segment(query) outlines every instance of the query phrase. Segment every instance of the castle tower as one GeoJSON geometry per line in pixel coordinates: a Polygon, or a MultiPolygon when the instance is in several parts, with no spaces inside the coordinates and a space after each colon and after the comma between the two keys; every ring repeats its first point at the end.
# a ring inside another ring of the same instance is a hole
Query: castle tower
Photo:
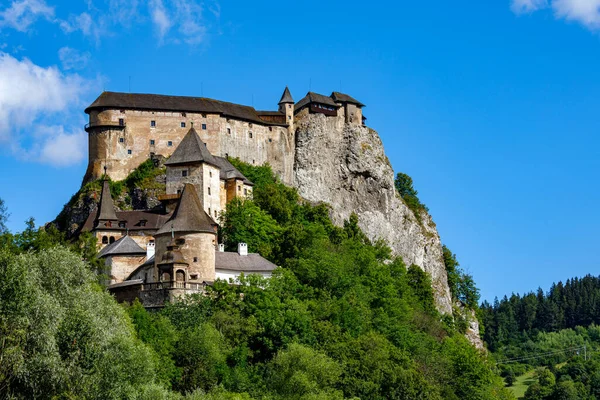
{"type": "Polygon", "coordinates": [[[169,257],[177,255],[177,262],[178,268],[168,276],[173,281],[180,280],[185,283],[189,281],[198,283],[215,281],[215,254],[217,225],[208,214],[204,211],[194,185],[188,183],[184,185],[178,205],[171,217],[155,235],[156,241],[156,249],[154,275],[154,280],[158,281],[165,277],[164,273],[173,263],[169,257]],[[175,249],[172,245],[173,240],[177,248],[178,253],[173,253],[169,256],[169,251],[173,252],[175,249]],[[167,267],[160,267],[160,265],[167,265],[167,267]]]}
{"type": "Polygon", "coordinates": [[[166,189],[167,195],[181,194],[186,184],[194,184],[204,210],[212,217],[218,215],[221,210],[220,191],[220,168],[219,163],[209,151],[197,132],[192,126],[186,135],[171,156],[164,164],[167,170],[166,189]]]}
{"type": "Polygon", "coordinates": [[[122,230],[118,225],[119,220],[116,215],[113,201],[110,190],[110,184],[108,180],[104,178],[101,194],[101,198],[99,203],[96,217],[94,223],[93,234],[97,237],[100,247],[104,247],[108,244],[113,243],[122,236],[122,230]]]}
{"type": "Polygon", "coordinates": [[[288,130],[293,133],[294,117],[294,101],[287,85],[278,104],[279,106],[279,112],[285,113],[285,118],[288,125],[288,130]]]}

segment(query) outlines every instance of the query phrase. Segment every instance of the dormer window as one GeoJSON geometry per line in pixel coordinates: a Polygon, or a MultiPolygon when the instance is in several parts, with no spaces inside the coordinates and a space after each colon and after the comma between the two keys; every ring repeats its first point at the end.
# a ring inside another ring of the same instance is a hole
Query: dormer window
{"type": "Polygon", "coordinates": [[[127,223],[125,222],[127,221],[120,221],[119,224],[119,228],[126,228],[127,223]]]}
{"type": "Polygon", "coordinates": [[[143,220],[145,219],[141,220],[140,219],[139,226],[144,227],[146,226],[147,220],[143,220]]]}
{"type": "Polygon", "coordinates": [[[151,120],[150,123],[150,125],[152,128],[156,127],[156,122],[155,120],[151,120]]]}

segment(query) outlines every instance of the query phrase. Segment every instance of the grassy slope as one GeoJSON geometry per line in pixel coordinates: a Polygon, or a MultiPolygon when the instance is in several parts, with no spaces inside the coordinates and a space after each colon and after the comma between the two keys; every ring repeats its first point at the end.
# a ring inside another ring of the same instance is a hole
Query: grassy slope
{"type": "Polygon", "coordinates": [[[516,398],[523,398],[526,390],[532,384],[536,382],[534,375],[536,370],[532,370],[516,378],[514,385],[509,388],[516,398]]]}

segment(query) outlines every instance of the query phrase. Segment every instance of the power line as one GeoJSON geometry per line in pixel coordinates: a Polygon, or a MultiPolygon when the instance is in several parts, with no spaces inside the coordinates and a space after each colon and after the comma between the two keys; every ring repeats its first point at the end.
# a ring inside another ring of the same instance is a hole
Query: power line
{"type": "Polygon", "coordinates": [[[533,359],[545,357],[552,355],[569,352],[569,351],[584,350],[586,359],[587,359],[587,350],[585,345],[578,347],[572,347],[560,350],[546,352],[531,356],[527,356],[514,358],[501,361],[499,361],[495,364],[506,364],[533,359]]]}

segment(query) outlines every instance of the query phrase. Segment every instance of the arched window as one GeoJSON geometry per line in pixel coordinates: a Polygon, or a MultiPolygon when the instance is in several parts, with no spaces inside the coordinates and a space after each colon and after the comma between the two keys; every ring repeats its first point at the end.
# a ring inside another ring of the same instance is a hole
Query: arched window
{"type": "Polygon", "coordinates": [[[109,242],[108,238],[107,236],[103,236],[102,239],[102,244],[108,244],[109,242]]]}
{"type": "Polygon", "coordinates": [[[110,245],[111,244],[115,242],[115,238],[112,236],[110,236],[109,241],[110,245]]]}
{"type": "Polygon", "coordinates": [[[253,137],[252,132],[249,132],[249,138],[251,139],[253,137]]]}
{"type": "Polygon", "coordinates": [[[164,272],[162,275],[162,281],[165,282],[170,282],[171,280],[171,278],[169,272],[164,272]]]}
{"type": "Polygon", "coordinates": [[[182,270],[177,270],[176,273],[176,281],[179,282],[184,282],[185,280],[185,272],[182,270]]]}

